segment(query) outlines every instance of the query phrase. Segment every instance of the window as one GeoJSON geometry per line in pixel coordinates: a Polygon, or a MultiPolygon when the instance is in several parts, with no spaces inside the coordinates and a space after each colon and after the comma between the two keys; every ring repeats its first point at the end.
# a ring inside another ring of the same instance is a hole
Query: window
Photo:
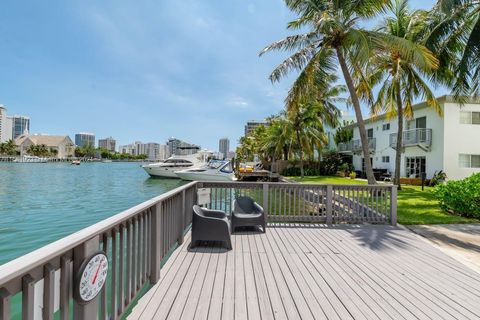
{"type": "Polygon", "coordinates": [[[480,112],[462,111],[460,113],[460,123],[463,124],[480,124],[480,112]]]}
{"type": "Polygon", "coordinates": [[[384,131],[390,130],[390,123],[385,123],[387,124],[383,124],[382,129],[384,131]]]}
{"type": "Polygon", "coordinates": [[[390,161],[390,157],[388,156],[382,156],[382,162],[385,163],[389,163],[390,161]]]}
{"type": "Polygon", "coordinates": [[[424,157],[406,157],[406,177],[411,178],[409,177],[419,178],[421,173],[426,172],[426,158],[424,157]]]}
{"type": "Polygon", "coordinates": [[[480,155],[460,154],[459,155],[459,166],[462,168],[480,168],[480,155]]]}
{"type": "Polygon", "coordinates": [[[367,137],[370,139],[374,138],[373,137],[373,128],[371,128],[367,130],[367,137]]]}

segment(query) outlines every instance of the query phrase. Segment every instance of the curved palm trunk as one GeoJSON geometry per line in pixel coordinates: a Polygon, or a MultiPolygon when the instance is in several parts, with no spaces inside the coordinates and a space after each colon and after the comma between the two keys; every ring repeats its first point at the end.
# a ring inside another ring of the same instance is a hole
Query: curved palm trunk
{"type": "Polygon", "coordinates": [[[368,184],[376,184],[376,181],[373,172],[372,166],[370,160],[369,146],[367,134],[365,127],[364,121],[362,116],[360,104],[355,88],[354,84],[346,63],[345,58],[340,48],[335,48],[340,65],[348,88],[354,108],[358,125],[362,147],[362,149],[365,161],[365,167],[368,184]]]}
{"type": "Polygon", "coordinates": [[[401,190],[400,178],[401,162],[401,156],[403,152],[403,109],[400,91],[397,85],[396,99],[397,107],[398,126],[396,146],[395,163],[394,184],[398,185],[398,190],[401,190]]]}

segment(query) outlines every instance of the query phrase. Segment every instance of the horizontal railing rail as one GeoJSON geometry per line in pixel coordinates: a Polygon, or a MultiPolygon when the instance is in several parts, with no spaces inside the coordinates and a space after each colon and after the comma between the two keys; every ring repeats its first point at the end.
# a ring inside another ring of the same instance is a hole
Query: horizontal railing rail
{"type": "Polygon", "coordinates": [[[396,185],[328,185],[284,183],[226,182],[191,182],[120,213],[28,254],[0,266],[0,320],[20,317],[24,319],[69,319],[72,314],[74,319],[118,319],[128,310],[147,284],[155,284],[160,278],[160,266],[174,247],[184,242],[184,235],[191,223],[193,205],[197,203],[197,188],[207,188],[210,196],[207,207],[232,213],[234,200],[240,196],[250,196],[263,206],[268,222],[357,223],[387,223],[396,224],[396,185]],[[99,296],[86,304],[77,301],[73,293],[77,276],[83,262],[99,250],[105,252],[109,261],[108,277],[99,296]]]}
{"type": "MultiPolygon", "coordinates": [[[[338,144],[337,148],[339,152],[361,152],[362,148],[361,140],[359,139],[355,139],[357,140],[352,140],[348,142],[338,144]]],[[[370,151],[374,151],[376,147],[376,138],[368,138],[368,147],[370,151]]]]}
{"type": "MultiPolygon", "coordinates": [[[[402,145],[405,146],[424,145],[430,147],[432,143],[432,129],[420,128],[416,128],[418,129],[404,130],[403,133],[402,145]]],[[[396,147],[397,139],[397,133],[391,133],[389,137],[390,146],[394,148],[396,147]]]]}

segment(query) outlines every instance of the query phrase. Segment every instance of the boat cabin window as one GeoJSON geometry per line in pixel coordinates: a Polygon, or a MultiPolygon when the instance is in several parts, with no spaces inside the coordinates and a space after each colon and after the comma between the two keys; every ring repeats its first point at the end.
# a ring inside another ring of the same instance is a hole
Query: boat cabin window
{"type": "Polygon", "coordinates": [[[230,162],[227,162],[229,163],[225,165],[220,171],[226,173],[232,173],[233,171],[233,170],[232,166],[230,162]]]}

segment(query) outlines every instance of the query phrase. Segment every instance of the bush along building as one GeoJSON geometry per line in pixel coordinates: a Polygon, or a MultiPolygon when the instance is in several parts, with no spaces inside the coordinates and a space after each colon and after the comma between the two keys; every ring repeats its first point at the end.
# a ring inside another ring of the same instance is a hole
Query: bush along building
{"type": "MultiPolygon", "coordinates": [[[[404,119],[403,144],[403,152],[401,158],[401,177],[418,178],[425,172],[428,179],[441,170],[445,172],[448,179],[462,179],[480,171],[480,101],[472,98],[462,105],[451,96],[443,96],[437,99],[443,111],[442,117],[432,108],[428,107],[425,102],[415,105],[413,119],[404,119]]],[[[381,171],[388,171],[393,175],[395,168],[395,155],[398,121],[396,117],[389,119],[386,114],[368,118],[365,123],[369,140],[370,160],[374,169],[381,171]]],[[[339,153],[352,155],[353,165],[356,171],[365,171],[365,160],[362,153],[358,127],[353,123],[353,137],[351,141],[340,143],[336,146],[339,153]]]]}

